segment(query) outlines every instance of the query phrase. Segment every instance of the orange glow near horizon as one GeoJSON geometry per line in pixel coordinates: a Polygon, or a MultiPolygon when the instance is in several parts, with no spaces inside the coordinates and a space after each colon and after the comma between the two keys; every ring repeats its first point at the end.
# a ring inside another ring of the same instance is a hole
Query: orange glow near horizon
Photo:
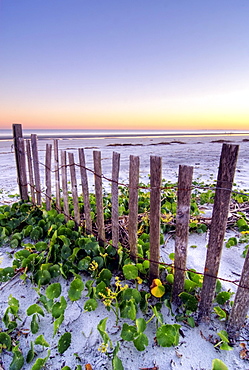
{"type": "Polygon", "coordinates": [[[199,97],[193,96],[170,99],[138,100],[125,104],[118,101],[111,102],[107,99],[103,99],[101,103],[90,101],[83,109],[81,105],[68,102],[61,104],[49,102],[45,106],[34,101],[28,108],[26,101],[14,110],[10,107],[6,106],[2,112],[0,120],[0,128],[10,128],[13,123],[22,123],[24,128],[29,129],[113,129],[170,130],[249,130],[249,124],[248,99],[249,94],[249,90],[245,90],[224,94],[208,95],[199,97]]]}

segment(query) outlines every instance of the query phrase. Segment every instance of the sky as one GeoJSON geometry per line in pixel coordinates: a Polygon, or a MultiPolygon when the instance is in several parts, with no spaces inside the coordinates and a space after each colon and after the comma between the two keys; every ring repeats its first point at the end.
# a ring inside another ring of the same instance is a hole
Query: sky
{"type": "Polygon", "coordinates": [[[105,129],[116,129],[199,130],[204,129],[249,130],[249,0],[243,0],[79,0],[0,0],[0,128],[11,128],[12,123],[22,123],[24,128],[105,129]]]}

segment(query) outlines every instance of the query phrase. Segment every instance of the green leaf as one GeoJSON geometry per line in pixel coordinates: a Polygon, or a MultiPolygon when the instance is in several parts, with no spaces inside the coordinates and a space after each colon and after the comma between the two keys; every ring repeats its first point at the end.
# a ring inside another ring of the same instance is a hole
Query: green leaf
{"type": "Polygon", "coordinates": [[[112,366],[113,370],[124,370],[124,368],[122,364],[122,362],[119,357],[115,356],[113,356],[112,362],[112,366]]]}
{"type": "Polygon", "coordinates": [[[108,269],[102,269],[98,277],[96,283],[97,281],[97,284],[101,282],[102,281],[108,286],[110,285],[111,277],[112,279],[112,274],[110,270],[108,269]]]}
{"type": "Polygon", "coordinates": [[[38,332],[39,328],[38,319],[38,315],[36,314],[34,314],[31,321],[31,331],[34,335],[35,334],[38,332]]]}
{"type": "Polygon", "coordinates": [[[220,320],[226,320],[227,316],[226,312],[218,306],[213,308],[215,309],[214,310],[217,315],[218,315],[220,320]]]}
{"type": "Polygon", "coordinates": [[[174,275],[173,274],[169,274],[166,276],[166,280],[169,284],[173,284],[174,282],[174,275]]]}
{"type": "Polygon", "coordinates": [[[212,370],[228,370],[228,368],[222,360],[218,359],[214,359],[212,362],[212,370]]]}
{"type": "Polygon", "coordinates": [[[12,278],[15,274],[15,272],[14,268],[10,267],[5,267],[7,268],[0,268],[0,282],[6,282],[12,278]]]}
{"type": "Polygon", "coordinates": [[[167,347],[174,346],[178,345],[179,339],[179,331],[180,325],[175,324],[171,325],[169,324],[165,324],[163,325],[157,329],[156,336],[158,344],[163,347],[167,347]]]}
{"type": "Polygon", "coordinates": [[[226,350],[229,351],[233,350],[233,347],[230,346],[226,343],[222,343],[219,348],[222,350],[226,350]]]}
{"type": "Polygon", "coordinates": [[[140,303],[141,299],[141,295],[139,291],[136,289],[132,288],[128,288],[122,291],[122,299],[125,301],[129,300],[134,299],[137,304],[140,303]]]}
{"type": "Polygon", "coordinates": [[[198,302],[197,298],[190,294],[185,292],[183,292],[179,294],[179,296],[184,304],[186,309],[192,311],[192,312],[196,311],[198,306],[198,302]]]}
{"type": "Polygon", "coordinates": [[[63,247],[61,249],[61,254],[62,258],[66,260],[71,256],[72,252],[69,246],[63,245],[63,247]]]}
{"type": "Polygon", "coordinates": [[[238,242],[236,237],[231,237],[231,239],[230,237],[226,243],[226,247],[229,248],[233,246],[235,246],[239,243],[238,242]]]}
{"type": "MultiPolygon", "coordinates": [[[[71,243],[70,241],[65,235],[58,235],[58,239],[59,239],[63,242],[63,246],[69,247],[71,243]]],[[[57,233],[59,234],[59,232],[57,233]]]]}
{"type": "Polygon", "coordinates": [[[81,297],[82,290],[84,289],[84,284],[80,278],[76,278],[71,282],[70,287],[68,291],[68,295],[71,301],[75,301],[80,299],[81,297]]]}
{"type": "Polygon", "coordinates": [[[136,322],[137,332],[140,333],[144,332],[144,329],[145,331],[147,325],[145,319],[143,318],[139,318],[135,320],[137,321],[136,322]]]}
{"type": "Polygon", "coordinates": [[[91,258],[90,256],[86,256],[86,257],[80,260],[78,264],[78,269],[81,271],[87,271],[91,262],[91,258]]]}
{"type": "Polygon", "coordinates": [[[6,350],[10,350],[11,346],[11,338],[8,334],[4,332],[0,332],[0,344],[2,347],[8,349],[6,350]]]}
{"type": "Polygon", "coordinates": [[[193,317],[187,317],[187,321],[190,327],[194,328],[195,326],[195,322],[193,317]]]}
{"type": "Polygon", "coordinates": [[[35,339],[34,343],[38,345],[40,345],[44,347],[49,347],[49,343],[45,340],[44,336],[42,334],[40,335],[35,339]]]}
{"type": "Polygon", "coordinates": [[[216,300],[219,304],[224,305],[231,297],[233,293],[231,292],[224,291],[222,292],[221,292],[217,295],[215,299],[216,299],[216,300]]]}
{"type": "Polygon", "coordinates": [[[36,283],[38,286],[43,285],[45,285],[49,283],[51,279],[51,276],[48,270],[39,270],[35,273],[34,278],[34,279],[36,283]]]}
{"type": "Polygon", "coordinates": [[[122,339],[128,341],[133,341],[137,335],[137,331],[135,327],[127,324],[128,323],[124,323],[122,327],[121,336],[122,339]]]}
{"type": "Polygon", "coordinates": [[[54,322],[53,328],[54,327],[53,335],[54,337],[57,332],[60,326],[64,320],[64,314],[61,314],[54,322]]]}
{"type": "Polygon", "coordinates": [[[89,299],[85,302],[84,306],[84,310],[87,311],[93,311],[97,308],[98,304],[98,302],[94,299],[89,299]]]}
{"type": "Polygon", "coordinates": [[[31,346],[30,350],[29,350],[26,358],[26,362],[28,363],[32,362],[32,359],[33,361],[35,355],[34,350],[34,344],[31,340],[31,346]]]}
{"type": "Polygon", "coordinates": [[[23,367],[24,363],[24,358],[18,346],[15,346],[12,351],[14,356],[13,357],[12,361],[10,365],[9,370],[19,370],[23,367]]]}
{"type": "Polygon", "coordinates": [[[9,308],[11,312],[13,315],[17,315],[19,308],[19,303],[18,299],[17,299],[11,295],[8,298],[8,302],[9,308]]]}
{"type": "Polygon", "coordinates": [[[40,252],[41,252],[47,249],[48,247],[47,243],[40,241],[41,242],[37,242],[35,245],[35,249],[40,252]]]}
{"type": "Polygon", "coordinates": [[[48,299],[52,299],[53,300],[54,298],[58,298],[60,296],[61,292],[61,284],[59,283],[54,283],[50,285],[46,288],[46,289],[45,293],[48,299]]]}
{"type": "Polygon", "coordinates": [[[133,340],[133,342],[135,346],[138,351],[141,351],[146,350],[144,349],[148,346],[149,340],[148,342],[148,338],[144,333],[140,333],[138,337],[133,340]]]}
{"type": "Polygon", "coordinates": [[[105,344],[107,344],[110,339],[106,331],[106,323],[108,319],[108,317],[107,317],[103,319],[102,319],[97,326],[97,328],[105,344]]]}
{"type": "Polygon", "coordinates": [[[52,316],[55,318],[57,318],[63,314],[64,314],[64,312],[67,306],[67,302],[65,298],[63,297],[65,296],[61,296],[60,302],[55,302],[57,303],[53,304],[52,309],[52,316]]]}
{"type": "Polygon", "coordinates": [[[35,362],[31,369],[32,370],[39,370],[43,368],[47,361],[50,355],[50,350],[48,350],[48,353],[46,357],[42,359],[43,358],[38,358],[35,362]]]}
{"type": "Polygon", "coordinates": [[[221,340],[224,342],[229,343],[228,334],[225,330],[222,330],[216,334],[221,338],[221,340]]]}
{"type": "Polygon", "coordinates": [[[136,279],[138,276],[138,268],[134,265],[128,264],[123,266],[123,271],[125,278],[125,279],[129,280],[136,279]]]}
{"type": "Polygon", "coordinates": [[[120,305],[120,310],[122,319],[123,318],[128,318],[132,320],[134,320],[136,319],[136,315],[137,311],[134,299],[133,298],[128,301],[123,301],[120,305]]]}
{"type": "Polygon", "coordinates": [[[188,280],[186,279],[184,283],[184,290],[188,292],[194,291],[197,286],[198,286],[197,283],[193,282],[194,281],[188,280]]]}
{"type": "Polygon", "coordinates": [[[32,315],[36,313],[41,315],[44,316],[44,313],[41,307],[37,304],[32,304],[34,305],[29,306],[26,312],[28,316],[32,315]]]}
{"type": "Polygon", "coordinates": [[[67,332],[63,334],[60,338],[58,344],[58,350],[60,354],[62,354],[67,350],[71,343],[71,333],[67,332]]]}

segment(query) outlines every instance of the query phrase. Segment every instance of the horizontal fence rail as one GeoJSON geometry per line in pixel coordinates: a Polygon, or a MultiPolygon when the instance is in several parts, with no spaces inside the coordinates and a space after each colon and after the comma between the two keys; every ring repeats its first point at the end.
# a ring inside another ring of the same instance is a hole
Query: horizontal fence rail
{"type": "MultiPolygon", "coordinates": [[[[119,183],[120,155],[114,151],[112,159],[112,178],[105,177],[102,173],[101,162],[101,152],[93,150],[93,170],[87,167],[83,148],[78,149],[79,164],[75,162],[74,154],[63,151],[59,152],[58,140],[54,140],[54,151],[51,144],[46,145],[45,165],[38,160],[37,135],[31,135],[31,140],[26,140],[26,151],[21,125],[14,124],[13,129],[13,135],[15,150],[18,180],[21,199],[25,201],[29,200],[40,207],[43,197],[48,211],[53,201],[57,210],[65,215],[66,220],[73,219],[78,226],[82,226],[86,234],[95,233],[100,245],[105,246],[111,244],[114,248],[118,248],[121,235],[121,231],[125,233],[131,259],[135,262],[139,259],[137,248],[138,224],[138,190],[150,191],[150,209],[147,216],[150,223],[150,258],[146,259],[150,262],[150,269],[149,273],[150,281],[159,277],[159,265],[171,266],[160,261],[161,196],[163,192],[174,188],[177,192],[177,208],[175,226],[175,261],[174,265],[175,275],[172,294],[172,302],[176,305],[180,304],[179,294],[183,291],[186,272],[190,271],[186,266],[190,213],[191,192],[195,189],[214,190],[215,194],[206,261],[204,272],[194,272],[204,276],[198,313],[200,321],[207,321],[210,317],[217,279],[234,284],[238,287],[227,328],[230,335],[237,336],[244,322],[249,306],[249,256],[246,257],[240,280],[239,282],[218,277],[221,254],[228,217],[232,188],[239,148],[237,145],[223,144],[216,187],[192,185],[193,167],[187,166],[179,166],[178,185],[162,186],[162,161],[161,157],[152,156],[150,162],[150,186],[139,185],[139,157],[130,155],[129,184],[119,183]],[[108,241],[104,216],[103,193],[103,180],[107,180],[111,185],[111,228],[112,242],[108,241]],[[129,212],[126,226],[122,229],[119,218],[119,187],[127,187],[129,200],[129,212]],[[93,231],[93,223],[91,217],[90,196],[88,182],[88,173],[94,175],[96,208],[96,224],[93,231]],[[76,171],[79,167],[84,209],[84,213],[80,214],[79,201],[79,185],[76,171]],[[74,218],[69,211],[68,168],[69,170],[74,212],[74,218]],[[45,189],[43,192],[40,178],[40,167],[45,169],[45,189]],[[55,190],[55,201],[52,195],[52,175],[54,176],[55,190]]],[[[239,195],[249,196],[249,194],[235,192],[239,195]]]]}

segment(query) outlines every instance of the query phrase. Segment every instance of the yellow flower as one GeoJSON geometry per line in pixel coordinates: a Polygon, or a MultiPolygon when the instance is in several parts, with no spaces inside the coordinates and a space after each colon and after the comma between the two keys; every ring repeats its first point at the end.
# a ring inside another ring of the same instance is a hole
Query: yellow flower
{"type": "Polygon", "coordinates": [[[102,343],[98,349],[98,351],[100,351],[102,353],[106,353],[108,348],[108,343],[102,343]]]}
{"type": "Polygon", "coordinates": [[[143,280],[139,277],[136,278],[136,279],[138,283],[138,284],[142,284],[143,280]]]}
{"type": "Polygon", "coordinates": [[[90,271],[95,271],[98,267],[98,263],[94,260],[93,260],[90,265],[89,268],[90,271]]]}

